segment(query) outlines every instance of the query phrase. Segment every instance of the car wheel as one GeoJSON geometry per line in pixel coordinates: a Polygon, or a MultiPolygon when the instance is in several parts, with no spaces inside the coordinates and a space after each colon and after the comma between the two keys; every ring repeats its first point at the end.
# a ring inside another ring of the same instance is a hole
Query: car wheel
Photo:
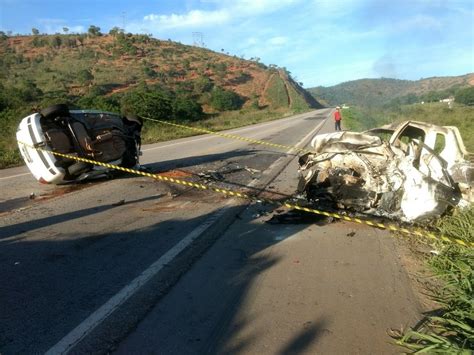
{"type": "Polygon", "coordinates": [[[61,116],[68,116],[69,114],[69,109],[67,105],[65,104],[58,104],[56,105],[50,106],[46,108],[41,111],[41,114],[44,118],[49,119],[55,118],[61,116]]]}
{"type": "Polygon", "coordinates": [[[143,121],[140,117],[133,115],[129,115],[131,116],[124,116],[124,119],[128,121],[129,122],[137,123],[140,127],[143,126],[143,121]]]}

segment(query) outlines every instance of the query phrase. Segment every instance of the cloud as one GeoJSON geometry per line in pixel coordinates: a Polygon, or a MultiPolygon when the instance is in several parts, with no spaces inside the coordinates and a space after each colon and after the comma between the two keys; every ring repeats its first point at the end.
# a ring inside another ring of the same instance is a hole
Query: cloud
{"type": "Polygon", "coordinates": [[[268,43],[274,46],[280,46],[285,45],[288,41],[288,37],[282,36],[275,36],[277,37],[270,38],[268,41],[268,43]]]}
{"type": "MultiPolygon", "coordinates": [[[[280,0],[276,2],[272,0],[236,0],[230,1],[226,0],[222,1],[210,0],[205,1],[205,3],[215,4],[216,9],[210,10],[206,10],[194,9],[184,13],[178,14],[158,14],[152,13],[144,16],[145,25],[151,25],[157,30],[161,30],[177,28],[202,27],[208,27],[230,23],[233,20],[237,20],[243,18],[249,18],[276,11],[280,9],[300,2],[302,0],[280,0]]],[[[134,24],[135,28],[140,25],[134,24]]]]}
{"type": "Polygon", "coordinates": [[[67,27],[70,33],[83,33],[87,30],[84,26],[80,25],[67,25],[68,21],[64,19],[56,18],[41,18],[37,20],[41,26],[40,30],[48,34],[61,33],[63,32],[63,28],[67,27]]]}
{"type": "Polygon", "coordinates": [[[150,14],[144,17],[144,20],[149,24],[153,24],[162,29],[167,29],[181,27],[190,27],[213,26],[226,23],[230,18],[230,14],[226,11],[221,10],[215,11],[210,11],[192,10],[187,13],[180,15],[179,14],[163,15],[150,14]]]}

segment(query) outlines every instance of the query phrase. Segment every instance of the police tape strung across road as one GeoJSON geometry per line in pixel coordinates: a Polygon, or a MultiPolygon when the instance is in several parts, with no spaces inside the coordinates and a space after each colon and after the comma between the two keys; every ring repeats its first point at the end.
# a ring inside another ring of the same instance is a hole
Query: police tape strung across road
{"type": "Polygon", "coordinates": [[[413,235],[427,239],[435,240],[459,245],[465,247],[474,248],[474,242],[466,242],[460,239],[444,236],[438,236],[435,234],[424,230],[410,229],[391,224],[386,224],[339,214],[301,206],[288,202],[282,202],[250,195],[248,194],[221,188],[214,187],[202,184],[161,175],[123,167],[116,165],[100,162],[94,160],[61,153],[39,147],[35,147],[23,142],[18,142],[33,149],[53,154],[57,156],[108,168],[125,172],[132,174],[144,176],[158,180],[190,187],[202,190],[208,190],[228,196],[236,197],[260,203],[266,203],[281,206],[319,215],[341,219],[347,221],[383,229],[400,232],[407,235],[413,235]]]}
{"type": "Polygon", "coordinates": [[[197,132],[209,134],[226,138],[238,140],[247,142],[257,144],[268,146],[281,149],[292,149],[302,153],[310,153],[313,151],[302,148],[291,146],[273,143],[265,141],[248,138],[236,135],[218,132],[212,131],[207,129],[189,126],[166,121],[162,120],[155,119],[148,117],[141,116],[141,118],[147,120],[179,128],[196,131],[197,132]]]}

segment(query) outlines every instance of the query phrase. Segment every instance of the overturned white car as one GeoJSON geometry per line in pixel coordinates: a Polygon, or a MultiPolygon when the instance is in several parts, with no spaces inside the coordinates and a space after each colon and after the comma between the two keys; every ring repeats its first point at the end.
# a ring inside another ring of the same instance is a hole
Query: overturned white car
{"type": "Polygon", "coordinates": [[[425,221],[440,216],[451,206],[466,206],[474,201],[473,187],[474,173],[473,155],[467,152],[457,127],[431,125],[423,122],[407,121],[402,123],[390,125],[360,133],[352,132],[339,132],[315,136],[311,143],[314,152],[302,156],[299,161],[300,182],[299,187],[300,192],[305,192],[307,198],[312,204],[329,208],[338,208],[411,222],[425,221]]]}
{"type": "Polygon", "coordinates": [[[52,106],[23,118],[20,123],[16,134],[20,152],[26,164],[37,180],[43,183],[61,184],[111,174],[111,169],[62,157],[53,152],[128,167],[138,166],[140,153],[142,121],[135,117],[124,117],[114,113],[95,110],[69,110],[68,106],[62,104],[52,106]]]}

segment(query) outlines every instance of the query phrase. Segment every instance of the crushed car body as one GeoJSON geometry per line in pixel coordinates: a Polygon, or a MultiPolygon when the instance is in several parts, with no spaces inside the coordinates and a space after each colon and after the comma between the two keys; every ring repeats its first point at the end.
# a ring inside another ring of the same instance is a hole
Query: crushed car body
{"type": "Polygon", "coordinates": [[[36,179],[42,183],[61,184],[111,174],[111,169],[62,157],[49,152],[50,151],[127,167],[133,167],[139,165],[142,121],[134,117],[123,117],[115,113],[93,110],[71,110],[64,104],[52,106],[41,111],[30,115],[21,120],[16,134],[20,152],[27,166],[36,179]],[[40,150],[34,148],[43,148],[40,150]]]}
{"type": "Polygon", "coordinates": [[[407,121],[401,123],[388,125],[361,133],[351,132],[337,132],[315,136],[311,143],[313,151],[300,157],[299,162],[300,183],[299,190],[304,193],[311,204],[333,208],[345,209],[350,211],[375,215],[408,222],[423,222],[440,216],[451,206],[466,206],[474,201],[473,187],[474,173],[473,155],[467,152],[458,129],[450,126],[438,126],[421,122],[407,121]]]}

